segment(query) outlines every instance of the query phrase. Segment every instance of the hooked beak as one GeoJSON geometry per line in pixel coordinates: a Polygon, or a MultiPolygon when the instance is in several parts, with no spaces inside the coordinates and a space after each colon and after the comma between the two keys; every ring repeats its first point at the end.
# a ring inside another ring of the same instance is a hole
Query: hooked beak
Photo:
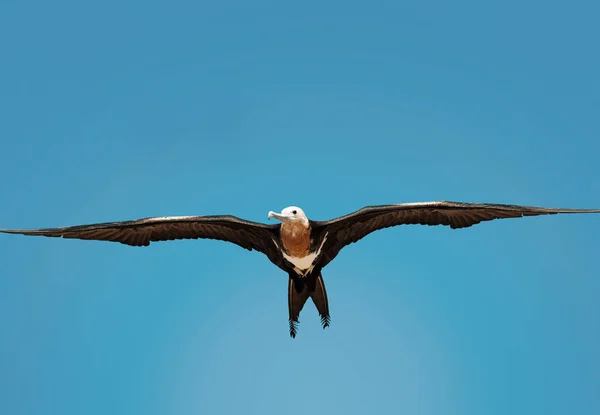
{"type": "Polygon", "coordinates": [[[288,216],[282,215],[272,211],[271,210],[268,214],[268,219],[273,218],[274,218],[283,222],[284,221],[288,221],[290,218],[288,216]]]}

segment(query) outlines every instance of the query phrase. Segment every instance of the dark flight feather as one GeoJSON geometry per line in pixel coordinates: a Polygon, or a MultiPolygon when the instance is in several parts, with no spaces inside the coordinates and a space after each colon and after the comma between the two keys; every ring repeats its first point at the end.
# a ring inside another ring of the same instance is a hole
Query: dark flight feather
{"type": "Polygon", "coordinates": [[[315,243],[319,243],[327,232],[327,240],[324,245],[319,266],[323,267],[336,257],[339,252],[343,247],[356,242],[374,231],[394,226],[413,224],[433,226],[440,225],[448,226],[453,229],[466,228],[484,221],[499,219],[566,213],[600,213],[600,209],[578,209],[552,208],[499,204],[473,203],[466,203],[446,201],[396,204],[366,207],[347,215],[327,221],[310,221],[314,233],[317,237],[315,243]]]}
{"type": "Polygon", "coordinates": [[[148,246],[152,242],[186,239],[212,239],[230,242],[248,250],[255,250],[263,253],[276,265],[286,271],[284,259],[274,243],[272,238],[278,239],[279,233],[279,224],[270,225],[248,221],[232,216],[174,216],[170,217],[156,217],[127,221],[102,223],[56,228],[25,230],[16,230],[0,229],[0,232],[33,236],[58,237],[76,239],[118,242],[124,244],[134,246],[148,246]]]}

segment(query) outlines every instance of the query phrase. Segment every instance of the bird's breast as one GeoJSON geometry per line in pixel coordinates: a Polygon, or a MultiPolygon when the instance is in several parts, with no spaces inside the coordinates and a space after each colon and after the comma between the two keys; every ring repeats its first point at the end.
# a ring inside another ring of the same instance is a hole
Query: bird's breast
{"type": "Polygon", "coordinates": [[[315,263],[327,238],[327,233],[316,251],[311,252],[311,247],[312,243],[310,229],[301,225],[296,225],[284,224],[287,226],[282,226],[280,236],[283,247],[282,254],[286,260],[292,264],[298,275],[302,277],[307,275],[314,269],[315,263]]]}
{"type": "Polygon", "coordinates": [[[310,229],[299,223],[284,223],[281,227],[281,241],[284,249],[289,256],[301,258],[307,256],[309,253],[309,249],[311,244],[310,229]]]}

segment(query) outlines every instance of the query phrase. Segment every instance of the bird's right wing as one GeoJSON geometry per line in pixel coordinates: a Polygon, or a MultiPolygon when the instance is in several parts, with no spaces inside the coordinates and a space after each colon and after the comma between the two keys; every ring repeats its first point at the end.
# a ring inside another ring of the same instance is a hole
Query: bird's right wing
{"type": "Polygon", "coordinates": [[[76,239],[118,242],[124,244],[134,246],[148,246],[152,242],[182,239],[212,239],[230,242],[249,250],[256,250],[265,254],[275,265],[282,267],[283,259],[272,239],[278,236],[279,225],[269,225],[248,221],[232,216],[172,216],[170,217],[154,217],[128,221],[102,223],[58,228],[52,228],[25,230],[0,229],[4,233],[38,236],[72,238],[76,239]]]}

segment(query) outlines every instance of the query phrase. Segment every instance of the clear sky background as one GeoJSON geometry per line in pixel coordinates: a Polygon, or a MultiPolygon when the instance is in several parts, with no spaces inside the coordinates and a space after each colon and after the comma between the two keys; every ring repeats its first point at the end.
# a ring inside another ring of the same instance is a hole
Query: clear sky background
{"type": "MultiPolygon", "coordinates": [[[[299,204],[312,219],[322,220],[349,213],[366,205],[435,200],[510,203],[561,207],[600,208],[600,109],[599,6],[594,2],[507,1],[496,3],[473,1],[385,2],[166,2],[121,0],[100,2],[3,0],[0,9],[0,228],[50,227],[168,215],[232,214],[251,220],[266,221],[268,211],[299,204]]],[[[324,271],[331,306],[332,326],[322,331],[315,308],[310,302],[301,315],[298,338],[288,337],[287,277],[261,254],[218,241],[176,241],[138,248],[112,243],[0,235],[0,413],[8,415],[205,414],[600,414],[600,214],[501,220],[458,231],[440,227],[408,226],[382,230],[343,250],[324,271]]]]}

